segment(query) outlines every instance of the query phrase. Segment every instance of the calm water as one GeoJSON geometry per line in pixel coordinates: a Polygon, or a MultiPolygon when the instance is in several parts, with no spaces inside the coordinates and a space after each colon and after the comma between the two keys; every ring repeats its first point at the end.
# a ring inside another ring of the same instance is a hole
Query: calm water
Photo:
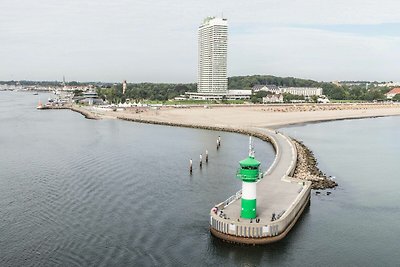
{"type": "MultiPolygon", "coordinates": [[[[34,109],[39,99],[45,100],[46,96],[23,93],[0,92],[0,266],[195,266],[338,265],[400,265],[400,256],[398,251],[400,228],[399,224],[400,178],[398,172],[400,117],[333,122],[282,129],[287,133],[305,141],[317,156],[324,171],[335,176],[341,186],[330,195],[312,196],[312,204],[286,239],[270,246],[252,247],[226,244],[210,236],[208,229],[208,211],[213,204],[224,200],[240,188],[240,183],[234,177],[238,161],[246,156],[247,136],[228,133],[140,124],[114,120],[92,121],[70,111],[38,111],[34,109]],[[209,149],[210,161],[201,171],[197,166],[199,155],[209,149]],[[194,159],[195,167],[192,177],[188,173],[188,160],[194,159]],[[222,138],[222,148],[216,152],[215,143],[219,134],[222,138]]],[[[256,153],[264,169],[273,161],[274,153],[271,145],[255,140],[256,153]]]]}

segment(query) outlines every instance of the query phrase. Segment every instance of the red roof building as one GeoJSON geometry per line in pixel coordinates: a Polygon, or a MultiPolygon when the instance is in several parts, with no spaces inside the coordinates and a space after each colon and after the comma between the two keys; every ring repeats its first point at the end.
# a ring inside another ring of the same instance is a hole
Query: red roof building
{"type": "Polygon", "coordinates": [[[387,98],[390,99],[394,97],[395,95],[400,94],[400,87],[396,88],[394,88],[390,91],[387,93],[386,94],[387,98]]]}

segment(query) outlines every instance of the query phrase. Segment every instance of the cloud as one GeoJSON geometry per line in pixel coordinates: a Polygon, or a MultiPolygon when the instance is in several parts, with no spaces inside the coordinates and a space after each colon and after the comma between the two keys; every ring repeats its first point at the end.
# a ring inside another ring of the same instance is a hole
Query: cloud
{"type": "Polygon", "coordinates": [[[351,80],[363,79],[390,80],[389,77],[396,77],[400,58],[400,37],[374,37],[311,29],[277,27],[265,29],[264,31],[251,34],[239,35],[231,38],[231,56],[228,61],[241,61],[240,66],[231,64],[230,75],[239,75],[245,70],[249,70],[246,74],[259,73],[272,73],[284,76],[293,76],[325,80],[351,80]]]}
{"type": "Polygon", "coordinates": [[[64,75],[71,80],[91,80],[118,81],[125,79],[135,82],[143,81],[166,82],[196,82],[197,64],[197,28],[205,16],[225,14],[229,22],[229,73],[233,75],[260,73],[295,76],[331,80],[346,77],[351,78],[396,80],[394,69],[398,69],[399,44],[397,26],[400,21],[397,11],[400,7],[400,2],[389,0],[377,2],[369,0],[330,1],[310,0],[303,1],[287,0],[250,1],[224,0],[183,1],[127,0],[110,1],[102,0],[38,0],[34,1],[14,0],[2,0],[0,4],[0,59],[0,80],[11,79],[60,79],[64,75]]]}

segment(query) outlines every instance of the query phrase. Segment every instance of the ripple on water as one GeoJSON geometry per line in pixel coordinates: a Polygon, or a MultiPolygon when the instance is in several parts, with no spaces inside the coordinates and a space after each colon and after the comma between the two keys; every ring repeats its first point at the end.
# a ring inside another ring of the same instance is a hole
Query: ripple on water
{"type": "Polygon", "coordinates": [[[229,134],[221,154],[210,150],[210,162],[201,172],[196,168],[192,177],[187,174],[188,159],[215,145],[216,132],[136,124],[119,121],[89,121],[71,112],[31,112],[28,118],[24,115],[31,107],[25,107],[13,117],[19,119],[16,125],[2,110],[0,102],[0,122],[10,132],[5,137],[5,131],[0,131],[2,152],[7,154],[0,154],[0,252],[0,266],[27,266],[173,266],[186,265],[192,262],[200,264],[209,242],[208,221],[207,215],[210,206],[221,199],[215,187],[224,186],[232,193],[238,189],[226,177],[225,169],[236,169],[237,154],[247,148],[247,137],[229,134]],[[184,140],[184,146],[180,145],[180,140],[184,140]]]}

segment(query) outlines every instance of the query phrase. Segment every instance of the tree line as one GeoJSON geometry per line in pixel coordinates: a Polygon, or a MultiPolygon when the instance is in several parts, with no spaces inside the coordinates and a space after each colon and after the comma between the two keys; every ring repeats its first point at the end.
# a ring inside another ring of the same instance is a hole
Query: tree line
{"type": "MultiPolygon", "coordinates": [[[[242,76],[230,77],[228,80],[228,87],[231,89],[250,89],[255,85],[272,85],[288,87],[322,87],[324,95],[333,100],[357,100],[362,101],[385,100],[386,98],[385,94],[390,90],[390,88],[384,87],[378,87],[376,83],[372,83],[367,87],[364,85],[349,86],[345,85],[339,86],[329,82],[320,82],[308,79],[303,79],[291,77],[278,77],[270,75],[254,75],[250,76],[242,76]]],[[[301,98],[294,96],[286,95],[286,99],[302,100],[301,98]]],[[[254,97],[259,99],[261,96],[255,95],[254,97]]]]}
{"type": "Polygon", "coordinates": [[[116,84],[108,87],[102,88],[98,88],[97,91],[99,97],[112,103],[124,103],[128,99],[136,101],[148,100],[155,101],[166,101],[182,95],[186,92],[194,92],[198,89],[195,83],[187,84],[177,84],[155,83],[139,83],[137,84],[127,84],[126,92],[123,94],[122,84],[116,84]]]}
{"type": "MultiPolygon", "coordinates": [[[[272,85],[290,87],[319,87],[323,88],[323,94],[332,100],[352,100],[363,101],[386,100],[385,94],[391,89],[385,87],[379,87],[375,84],[370,85],[367,89],[364,85],[352,86],[338,86],[332,83],[326,82],[320,82],[307,79],[302,79],[290,77],[279,77],[268,75],[254,75],[252,76],[242,76],[230,77],[228,80],[228,88],[233,89],[250,89],[255,85],[272,85]]],[[[127,84],[126,94],[122,94],[122,84],[117,84],[100,87],[98,89],[99,96],[112,103],[116,103],[123,102],[127,99],[138,101],[142,100],[161,101],[166,101],[182,95],[186,92],[194,92],[198,89],[196,83],[184,84],[148,83],[127,84]]],[[[256,103],[261,101],[265,93],[257,93],[252,96],[251,101],[256,103]]],[[[304,97],[285,94],[284,97],[285,101],[296,100],[303,100],[304,97]]]]}
{"type": "MultiPolygon", "coordinates": [[[[378,87],[375,81],[367,87],[364,85],[358,85],[350,86],[346,85],[338,86],[329,82],[320,82],[308,79],[303,79],[291,77],[280,77],[269,75],[252,75],[250,76],[236,76],[228,78],[228,89],[250,89],[255,85],[271,85],[291,87],[319,87],[323,88],[323,92],[330,100],[352,100],[363,101],[386,100],[385,94],[391,89],[386,87],[378,87]]],[[[166,101],[182,95],[186,92],[194,92],[198,89],[196,83],[180,84],[156,83],[128,83],[126,93],[122,95],[122,84],[102,83],[99,82],[87,83],[72,81],[66,85],[86,85],[91,84],[95,86],[100,97],[113,103],[125,102],[127,98],[137,101],[143,100],[160,101],[166,101]]],[[[3,81],[2,83],[27,85],[60,86],[60,81],[3,81]]],[[[262,96],[255,94],[251,97],[253,102],[259,102],[262,96]]],[[[299,99],[298,97],[290,95],[285,95],[285,99],[299,99]]]]}

